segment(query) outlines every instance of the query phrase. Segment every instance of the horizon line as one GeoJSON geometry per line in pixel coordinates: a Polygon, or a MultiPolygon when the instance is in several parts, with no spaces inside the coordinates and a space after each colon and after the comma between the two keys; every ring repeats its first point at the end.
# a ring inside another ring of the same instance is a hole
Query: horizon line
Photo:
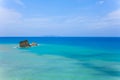
{"type": "Polygon", "coordinates": [[[0,36],[1,37],[118,37],[119,39],[120,36],[0,36]]]}

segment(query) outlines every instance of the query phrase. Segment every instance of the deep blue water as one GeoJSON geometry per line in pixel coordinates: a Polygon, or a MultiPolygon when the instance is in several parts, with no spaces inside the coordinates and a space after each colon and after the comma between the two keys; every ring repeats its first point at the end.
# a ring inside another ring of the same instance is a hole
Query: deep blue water
{"type": "Polygon", "coordinates": [[[105,79],[114,80],[119,80],[120,78],[120,38],[118,37],[1,37],[0,40],[0,65],[1,63],[0,73],[3,76],[0,76],[2,80],[107,80],[105,79]],[[32,42],[36,42],[41,45],[36,47],[26,48],[16,48],[17,45],[18,47],[19,42],[23,40],[27,40],[31,43],[32,42]]]}
{"type": "Polygon", "coordinates": [[[57,44],[71,45],[76,46],[86,46],[95,47],[109,49],[120,49],[120,37],[1,37],[0,39],[0,43],[19,43],[19,41],[25,40],[29,40],[29,42],[33,42],[33,41],[38,43],[57,44]]]}

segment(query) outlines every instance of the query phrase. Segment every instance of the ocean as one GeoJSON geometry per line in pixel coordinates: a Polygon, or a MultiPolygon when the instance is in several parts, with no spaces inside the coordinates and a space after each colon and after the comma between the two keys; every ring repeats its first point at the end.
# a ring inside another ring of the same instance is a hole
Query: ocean
{"type": "Polygon", "coordinates": [[[0,80],[108,80],[120,80],[120,37],[0,37],[0,80]],[[36,42],[40,45],[39,46],[27,48],[17,48],[18,45],[19,47],[19,42],[23,40],[28,40],[31,44],[32,42],[36,42]]]}

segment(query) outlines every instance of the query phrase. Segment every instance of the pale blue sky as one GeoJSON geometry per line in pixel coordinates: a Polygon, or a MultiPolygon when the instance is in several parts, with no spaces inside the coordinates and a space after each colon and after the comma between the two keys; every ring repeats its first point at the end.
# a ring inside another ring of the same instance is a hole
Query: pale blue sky
{"type": "Polygon", "coordinates": [[[120,37],[120,0],[0,0],[0,36],[93,36],[114,37],[120,37]]]}

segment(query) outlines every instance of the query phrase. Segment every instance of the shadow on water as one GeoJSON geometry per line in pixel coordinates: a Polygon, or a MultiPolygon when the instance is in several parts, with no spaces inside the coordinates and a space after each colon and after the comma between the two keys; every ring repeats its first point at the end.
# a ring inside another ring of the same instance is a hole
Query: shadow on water
{"type": "MultiPolygon", "coordinates": [[[[98,75],[104,76],[102,75],[107,76],[120,77],[120,71],[119,71],[116,69],[110,67],[115,65],[102,66],[94,65],[94,64],[89,62],[89,60],[92,60],[90,59],[95,60],[93,59],[97,60],[95,59],[100,60],[104,60],[108,59],[108,61],[110,57],[116,57],[114,56],[118,54],[113,54],[109,53],[111,54],[106,53],[102,53],[94,54],[90,53],[92,54],[88,54],[84,55],[86,54],[81,54],[67,53],[63,51],[60,51],[60,53],[55,52],[54,54],[54,51],[51,52],[47,51],[49,52],[48,54],[46,49],[45,53],[44,50],[42,53],[42,51],[38,49],[34,49],[30,50],[32,49],[26,49],[29,51],[35,53],[40,56],[41,55],[51,55],[64,56],[64,57],[74,59],[80,61],[80,63],[76,63],[76,64],[81,66],[82,65],[82,66],[87,68],[92,69],[101,73],[101,74],[98,75]],[[82,60],[82,63],[81,62],[82,60]]],[[[102,65],[101,62],[100,65],[102,65]]],[[[120,56],[119,54],[118,56],[120,56]]],[[[105,64],[104,62],[103,64],[105,64]]]]}
{"type": "Polygon", "coordinates": [[[112,68],[108,67],[99,67],[89,63],[81,63],[79,64],[84,66],[84,67],[93,69],[97,71],[102,72],[103,75],[109,76],[120,77],[120,71],[118,71],[112,68]]]}
{"type": "MultiPolygon", "coordinates": [[[[116,70],[118,69],[112,68],[110,67],[115,65],[113,65],[109,66],[111,65],[105,66],[101,66],[95,65],[89,62],[85,62],[88,61],[91,59],[95,60],[94,59],[96,58],[100,60],[100,59],[103,60],[102,58],[105,58],[106,56],[106,58],[110,56],[108,55],[114,56],[114,55],[110,53],[111,54],[102,53],[100,54],[94,54],[84,55],[76,54],[66,55],[65,57],[71,58],[74,59],[81,61],[84,61],[81,63],[82,62],[76,64],[78,65],[82,65],[84,67],[92,69],[96,71],[100,71],[98,72],[102,73],[97,75],[106,76],[119,77],[120,77],[120,71],[116,70]]],[[[60,55],[63,56],[65,55],[60,55]]],[[[100,64],[102,65],[101,62],[100,64]]],[[[103,64],[105,64],[104,62],[103,64]]]]}
{"type": "MultiPolygon", "coordinates": [[[[87,68],[89,68],[100,72],[102,73],[98,75],[100,75],[104,76],[102,75],[107,76],[120,77],[120,71],[116,70],[118,69],[112,68],[110,67],[115,65],[113,65],[109,66],[111,65],[103,66],[101,66],[95,65],[89,62],[85,62],[87,61],[85,60],[90,61],[88,60],[93,59],[94,61],[95,58],[99,60],[105,60],[103,59],[111,56],[115,57],[113,56],[117,54],[114,54],[114,55],[110,53],[111,54],[104,53],[100,53],[102,54],[96,54],[82,55],[78,55],[74,54],[70,56],[66,56],[66,57],[73,58],[78,60],[83,61],[83,63],[79,62],[81,63],[77,63],[77,65],[81,65],[87,68]]],[[[101,62],[100,65],[102,65],[101,62]]],[[[105,64],[104,62],[103,64],[105,64]]]]}

